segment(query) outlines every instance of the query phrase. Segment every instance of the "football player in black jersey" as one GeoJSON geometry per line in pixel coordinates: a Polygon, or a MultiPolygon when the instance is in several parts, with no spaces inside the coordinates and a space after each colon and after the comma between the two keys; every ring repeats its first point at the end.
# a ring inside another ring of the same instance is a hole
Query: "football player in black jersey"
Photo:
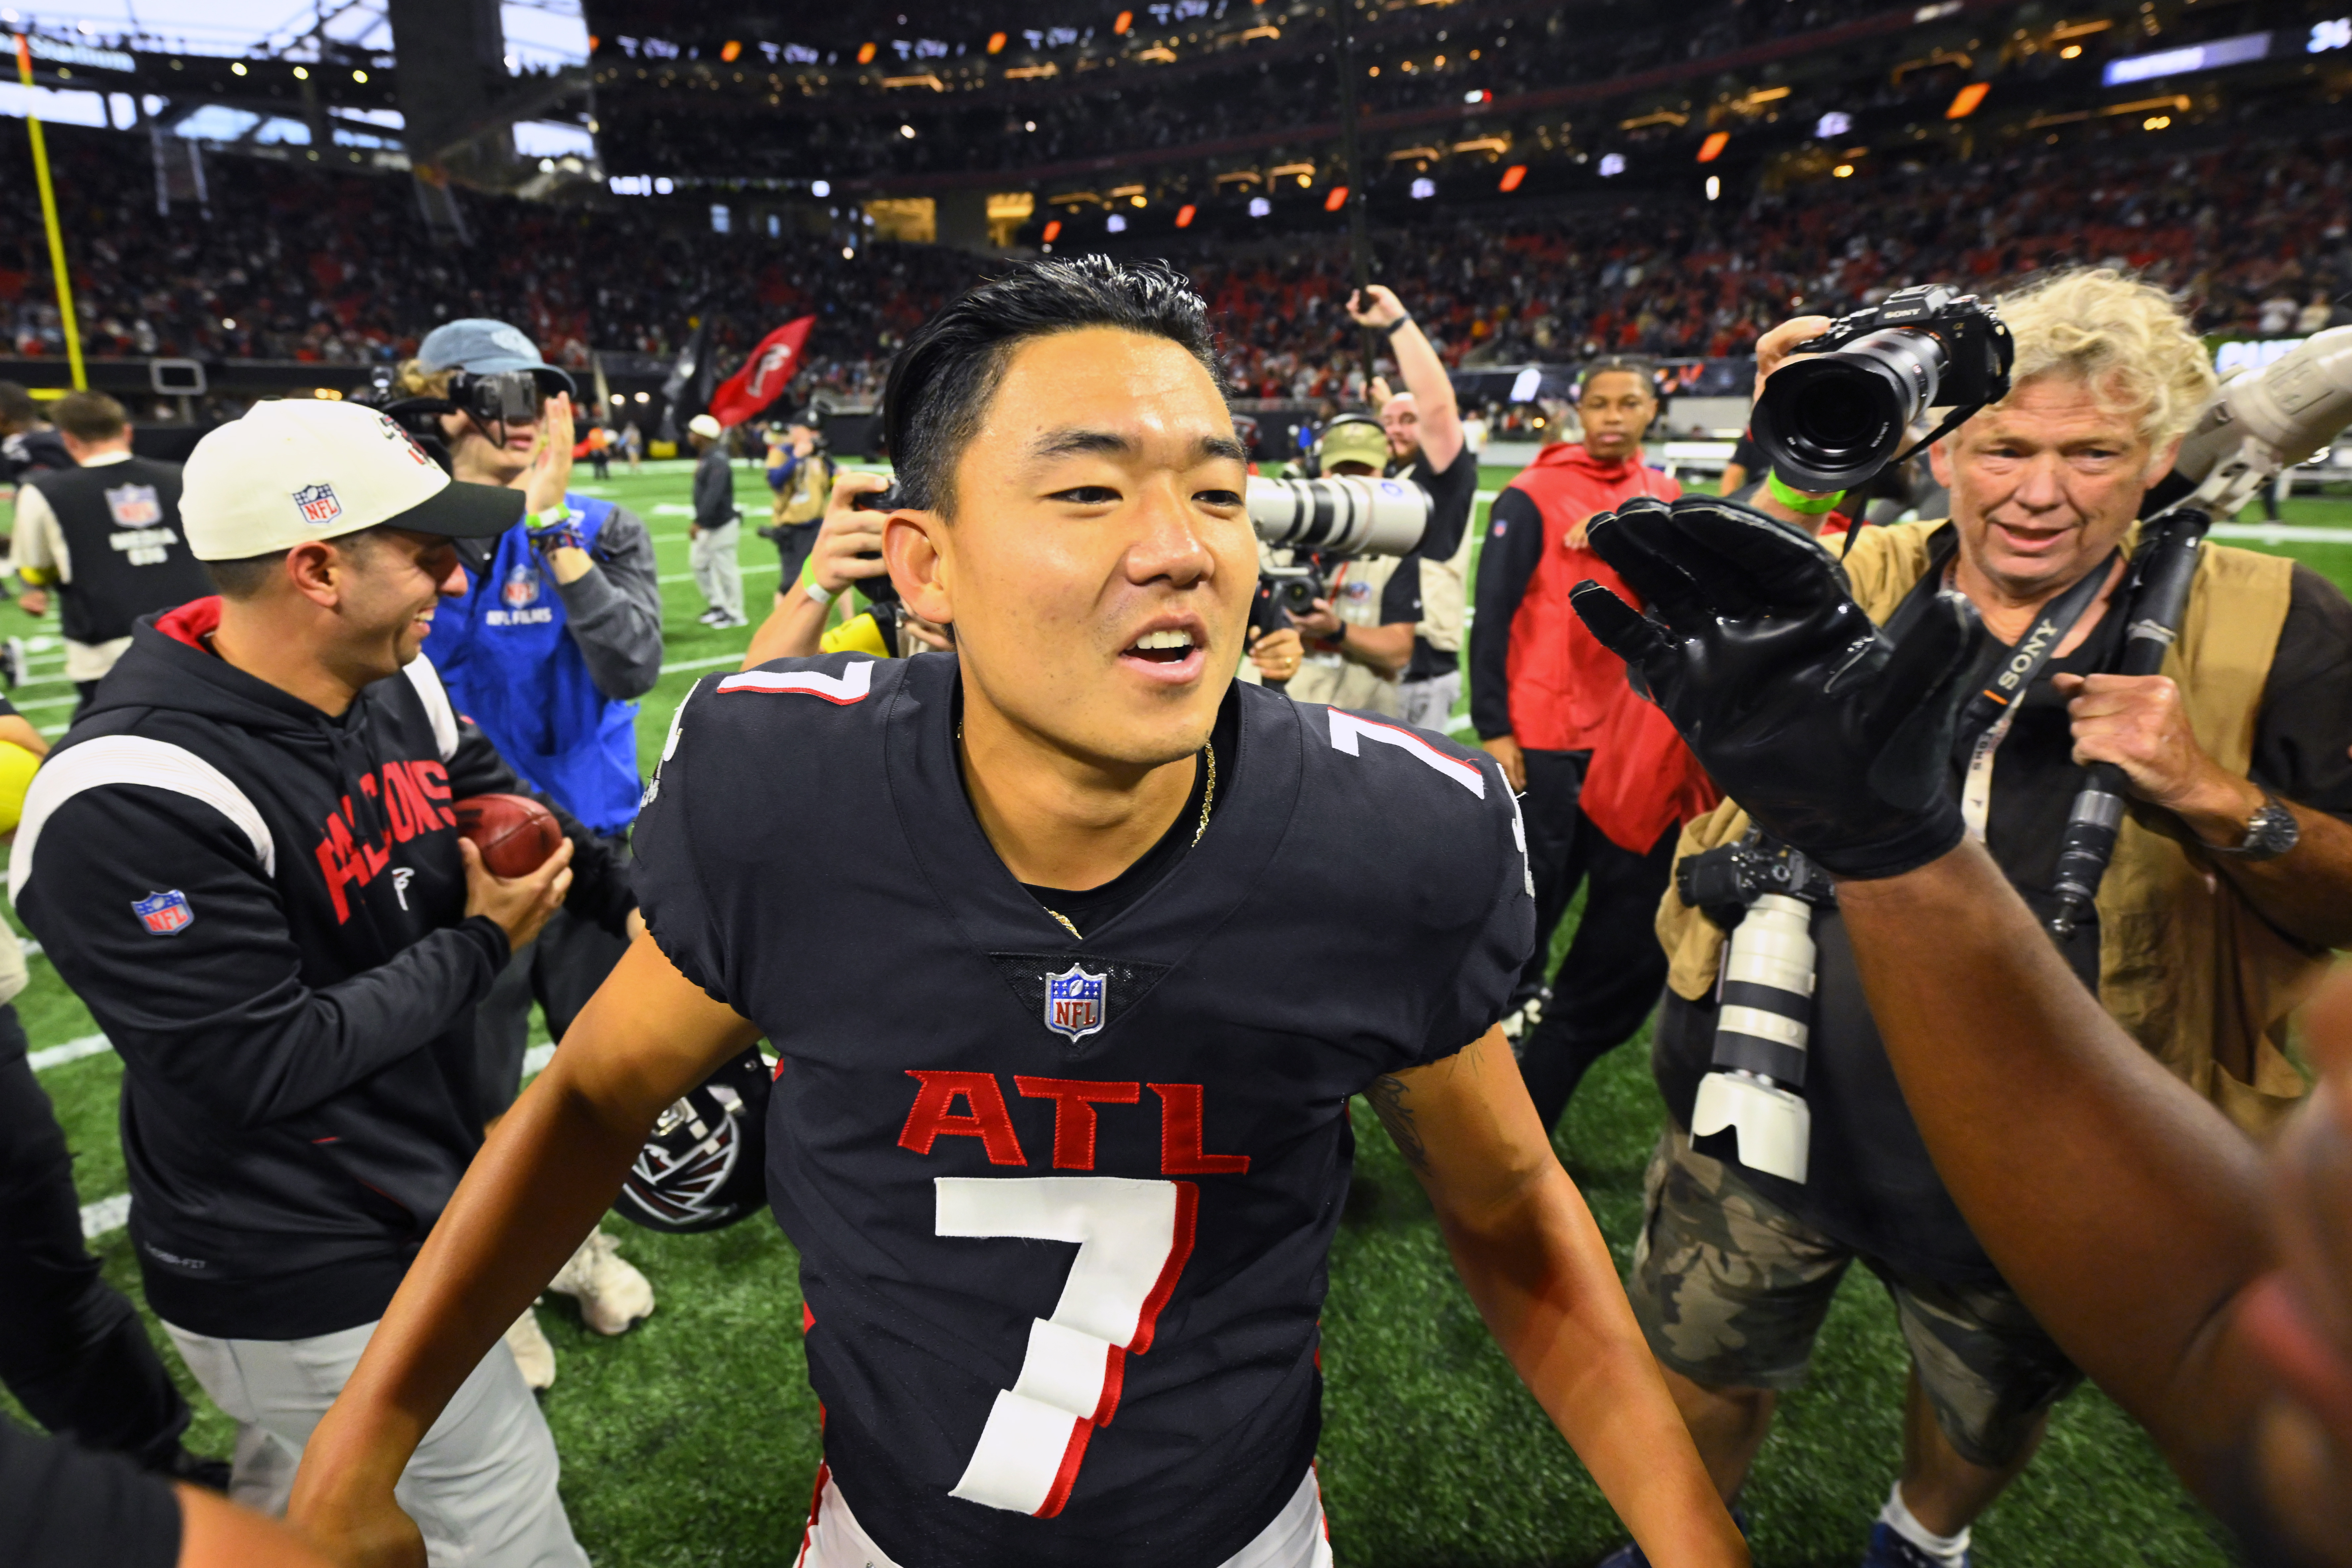
{"type": "Polygon", "coordinates": [[[1310,1465],[1318,1430],[1318,1315],[1349,1170],[1349,1097],[1364,1092],[1430,1194],[1461,1274],[1501,1345],[1654,1563],[1733,1565],[1747,1558],[1635,1326],[1606,1246],[1533,1113],[1496,1023],[1531,938],[1532,912],[1517,808],[1491,760],[1433,737],[1234,682],[1255,576],[1244,476],[1201,300],[1171,271],[1093,258],[1028,264],[976,289],[915,333],[895,364],[885,414],[903,503],[884,522],[883,553],[909,608],[956,631],[954,655],[793,658],[703,682],[678,709],[636,831],[640,896],[649,926],[476,1162],[304,1458],[294,1517],[358,1563],[422,1563],[392,1483],[451,1392],[604,1210],[662,1110],[763,1034],[782,1055],[770,1114],[769,1193],[801,1258],[810,1376],[826,1408],[826,1469],[801,1560],[809,1566],[1304,1568],[1331,1561],[1310,1465]],[[808,921],[804,888],[827,889],[828,920],[808,921]]]}

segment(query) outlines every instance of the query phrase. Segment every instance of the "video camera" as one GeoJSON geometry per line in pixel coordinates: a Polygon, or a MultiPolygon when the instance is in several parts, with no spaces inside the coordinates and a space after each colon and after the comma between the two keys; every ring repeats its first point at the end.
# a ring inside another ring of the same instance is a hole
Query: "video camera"
{"type": "Polygon", "coordinates": [[[1264,632],[1289,627],[1288,616],[1310,614],[1316,600],[1328,597],[1326,563],[1361,556],[1402,556],[1419,545],[1434,507],[1429,492],[1408,479],[1362,477],[1280,479],[1250,477],[1245,501],[1254,531],[1264,543],[1291,552],[1291,564],[1263,567],[1251,622],[1264,632]]]}
{"type": "Polygon", "coordinates": [[[2008,394],[2015,345],[2007,328],[1990,304],[1937,285],[1921,285],[1894,292],[1877,306],[1840,318],[1827,332],[1796,346],[1794,353],[1822,356],[1785,364],[1766,382],[1751,416],[1750,432],[1783,483],[1800,490],[1821,492],[1856,489],[1894,460],[1905,434],[1929,408],[1948,407],[1954,412],[1911,448],[1916,451],[2008,394]]]}

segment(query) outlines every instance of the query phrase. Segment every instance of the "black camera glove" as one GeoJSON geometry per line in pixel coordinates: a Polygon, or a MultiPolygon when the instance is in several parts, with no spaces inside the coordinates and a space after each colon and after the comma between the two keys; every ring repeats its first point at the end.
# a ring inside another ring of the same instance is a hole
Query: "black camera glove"
{"type": "Polygon", "coordinates": [[[1975,611],[1958,595],[1944,595],[1897,645],[1850,597],[1842,569],[1805,534],[1757,510],[1717,498],[1693,496],[1671,505],[1641,497],[1589,524],[1590,545],[1650,605],[1648,618],[1589,579],[1572,590],[1571,604],[1599,640],[1625,660],[1634,689],[1664,710],[1712,777],[1766,830],[1843,879],[1892,877],[1938,858],[1961,841],[1965,824],[1948,778],[1953,726],[1980,637],[1975,611]]]}

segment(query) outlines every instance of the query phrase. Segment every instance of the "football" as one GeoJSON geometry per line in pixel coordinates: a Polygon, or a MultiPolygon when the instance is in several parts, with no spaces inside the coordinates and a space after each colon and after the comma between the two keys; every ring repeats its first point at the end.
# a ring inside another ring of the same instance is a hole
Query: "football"
{"type": "Polygon", "coordinates": [[[537,869],[562,841],[563,833],[554,816],[535,799],[510,794],[493,794],[463,798],[453,805],[460,833],[478,847],[486,868],[498,878],[509,879],[524,876],[537,869]]]}

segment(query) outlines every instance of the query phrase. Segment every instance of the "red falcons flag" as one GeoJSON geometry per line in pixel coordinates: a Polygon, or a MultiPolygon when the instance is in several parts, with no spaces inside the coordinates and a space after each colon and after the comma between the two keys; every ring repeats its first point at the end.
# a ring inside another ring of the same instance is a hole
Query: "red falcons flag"
{"type": "Polygon", "coordinates": [[[724,426],[733,426],[753,417],[782,395],[800,367],[803,350],[815,318],[805,315],[783,325],[763,340],[740,369],[714,391],[708,411],[724,426]]]}

